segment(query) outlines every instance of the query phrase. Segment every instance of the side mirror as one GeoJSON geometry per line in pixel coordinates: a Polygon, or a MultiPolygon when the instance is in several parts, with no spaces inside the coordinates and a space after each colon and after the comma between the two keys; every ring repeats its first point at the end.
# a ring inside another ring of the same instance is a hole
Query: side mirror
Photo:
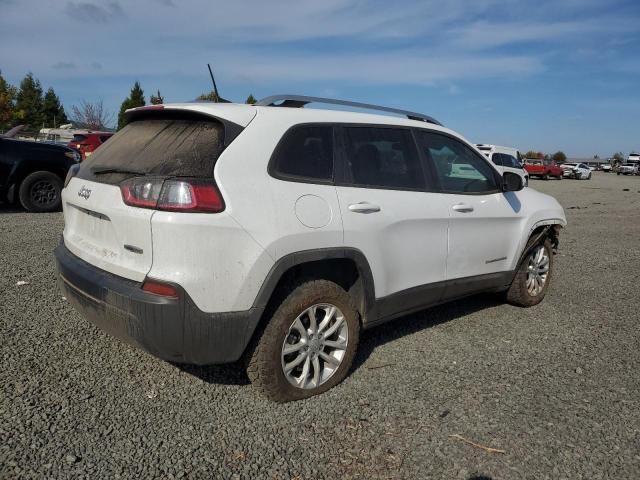
{"type": "Polygon", "coordinates": [[[511,172],[504,172],[503,177],[502,189],[504,192],[513,191],[519,191],[524,188],[524,184],[523,180],[521,176],[515,173],[511,172]]]}

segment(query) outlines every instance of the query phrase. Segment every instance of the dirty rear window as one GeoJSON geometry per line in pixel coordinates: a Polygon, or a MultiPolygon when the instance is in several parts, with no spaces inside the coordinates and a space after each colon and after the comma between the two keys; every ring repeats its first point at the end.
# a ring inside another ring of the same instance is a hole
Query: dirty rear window
{"type": "Polygon", "coordinates": [[[91,178],[108,183],[121,180],[126,171],[137,172],[149,175],[172,176],[207,177],[213,176],[213,168],[222,148],[224,128],[217,120],[199,119],[153,118],[131,122],[98,149],[89,159],[83,162],[81,172],[85,178],[92,177],[97,174],[100,178],[91,178]]]}

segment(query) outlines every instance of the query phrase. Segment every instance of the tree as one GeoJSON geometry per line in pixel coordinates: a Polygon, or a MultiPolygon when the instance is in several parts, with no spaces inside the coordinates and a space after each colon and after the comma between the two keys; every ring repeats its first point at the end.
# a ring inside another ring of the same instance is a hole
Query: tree
{"type": "Polygon", "coordinates": [[[613,156],[614,162],[612,163],[616,164],[620,164],[624,163],[625,158],[623,153],[621,152],[616,152],[613,156]]]}
{"type": "Polygon", "coordinates": [[[257,100],[251,93],[247,98],[245,102],[247,104],[254,104],[258,101],[257,100]]]}
{"type": "Polygon", "coordinates": [[[525,158],[530,159],[537,159],[538,157],[538,155],[536,151],[530,150],[525,154],[525,158]]]}
{"type": "Polygon", "coordinates": [[[50,87],[47,91],[44,97],[43,108],[43,112],[44,122],[47,127],[55,127],[69,122],[65,111],[60,101],[53,88],[50,87]]]}
{"type": "Polygon", "coordinates": [[[595,160],[599,160],[600,159],[599,154],[598,156],[597,154],[593,156],[594,161],[595,160]]]}
{"type": "Polygon", "coordinates": [[[29,130],[33,130],[38,131],[42,126],[44,119],[43,111],[44,109],[41,84],[38,80],[34,78],[32,73],[28,73],[21,82],[17,93],[14,118],[17,122],[25,124],[29,130]]]}
{"type": "Polygon", "coordinates": [[[204,93],[197,97],[197,100],[219,102],[220,98],[216,95],[214,91],[213,90],[207,93],[204,93]]]}
{"type": "Polygon", "coordinates": [[[153,93],[150,97],[150,104],[157,105],[163,104],[164,102],[164,98],[161,94],[159,90],[157,91],[157,95],[153,95],[153,93]]]}
{"type": "Polygon", "coordinates": [[[8,83],[2,76],[0,70],[0,130],[4,131],[12,127],[13,120],[15,113],[15,108],[16,88],[8,83]]]}
{"type": "Polygon", "coordinates": [[[103,130],[112,125],[113,119],[113,114],[104,108],[102,98],[94,103],[92,103],[82,100],[79,106],[74,105],[72,108],[72,120],[78,127],[93,130],[103,130]]]}
{"type": "Polygon", "coordinates": [[[136,81],[131,89],[130,94],[123,102],[120,109],[118,116],[118,124],[117,128],[119,129],[123,128],[126,124],[125,116],[124,115],[126,110],[132,108],[138,107],[146,105],[144,97],[144,93],[138,81],[136,81]]]}
{"type": "Polygon", "coordinates": [[[564,152],[560,151],[558,151],[553,154],[552,159],[557,163],[561,163],[565,162],[567,158],[564,152]]]}

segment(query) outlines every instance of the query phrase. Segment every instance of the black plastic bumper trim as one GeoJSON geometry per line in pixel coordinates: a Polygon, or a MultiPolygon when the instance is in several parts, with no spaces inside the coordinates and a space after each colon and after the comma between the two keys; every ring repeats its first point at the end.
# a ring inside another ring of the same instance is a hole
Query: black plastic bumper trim
{"type": "Polygon", "coordinates": [[[167,361],[205,365],[234,362],[239,359],[244,351],[258,322],[261,312],[254,308],[238,312],[208,313],[200,310],[183,288],[176,286],[179,292],[178,299],[167,298],[143,291],[140,283],[105,272],[73,255],[62,243],[55,250],[60,288],[69,301],[85,318],[112,335],[167,361]]]}

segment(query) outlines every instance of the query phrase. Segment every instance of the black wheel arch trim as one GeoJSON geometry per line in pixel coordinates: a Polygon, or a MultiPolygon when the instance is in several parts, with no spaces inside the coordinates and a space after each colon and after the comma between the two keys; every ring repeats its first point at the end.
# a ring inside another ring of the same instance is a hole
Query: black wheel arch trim
{"type": "Polygon", "coordinates": [[[296,266],[314,262],[336,259],[344,259],[353,261],[362,280],[363,290],[363,311],[359,312],[365,322],[366,316],[375,318],[376,312],[375,290],[372,272],[365,255],[359,249],[342,247],[330,247],[328,248],[312,249],[288,254],[277,260],[267,275],[252,306],[262,314],[279,283],[287,271],[296,266]]]}

